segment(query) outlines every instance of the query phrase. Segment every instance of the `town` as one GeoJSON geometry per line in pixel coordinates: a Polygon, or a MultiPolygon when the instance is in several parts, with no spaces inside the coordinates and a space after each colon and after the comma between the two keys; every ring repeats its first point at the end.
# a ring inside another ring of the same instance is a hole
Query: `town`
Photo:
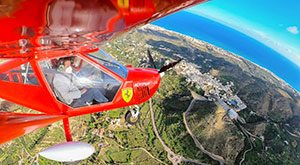
{"type": "Polygon", "coordinates": [[[209,73],[204,73],[204,74],[200,72],[196,65],[189,63],[185,61],[182,61],[175,69],[176,72],[181,75],[185,77],[186,77],[187,84],[188,83],[193,86],[204,91],[204,95],[209,101],[213,101],[217,103],[218,105],[222,106],[228,116],[231,120],[238,120],[243,123],[246,121],[239,117],[238,112],[242,110],[247,108],[247,106],[238,96],[233,94],[233,92],[231,88],[234,86],[234,82],[227,82],[225,86],[219,80],[209,73]]]}

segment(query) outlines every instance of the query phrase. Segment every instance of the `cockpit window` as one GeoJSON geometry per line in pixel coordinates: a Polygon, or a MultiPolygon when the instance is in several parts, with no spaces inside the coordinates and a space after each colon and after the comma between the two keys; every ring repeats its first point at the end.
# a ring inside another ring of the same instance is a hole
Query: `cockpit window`
{"type": "Polygon", "coordinates": [[[114,72],[121,76],[121,77],[126,78],[128,73],[127,68],[117,62],[113,57],[102,50],[100,50],[92,53],[90,53],[88,55],[89,57],[95,60],[109,69],[114,72]]]}
{"type": "Polygon", "coordinates": [[[122,83],[117,80],[81,58],[76,56],[70,56],[66,57],[48,60],[42,61],[39,63],[48,82],[54,93],[59,100],[64,103],[74,108],[79,107],[110,102],[113,100],[122,83]]]}
{"type": "Polygon", "coordinates": [[[35,85],[39,85],[35,74],[30,63],[28,62],[26,63],[21,65],[17,67],[3,73],[0,73],[0,80],[11,82],[13,82],[23,84],[35,85]]]}

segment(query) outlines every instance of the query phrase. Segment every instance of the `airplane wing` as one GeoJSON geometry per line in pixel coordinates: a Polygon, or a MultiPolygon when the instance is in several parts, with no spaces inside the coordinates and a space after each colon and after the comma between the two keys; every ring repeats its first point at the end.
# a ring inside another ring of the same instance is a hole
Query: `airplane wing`
{"type": "MultiPolygon", "coordinates": [[[[33,59],[36,54],[48,56],[50,51],[59,51],[68,50],[68,52],[93,49],[100,44],[113,38],[118,35],[177,11],[196,4],[206,1],[207,0],[16,0],[14,1],[0,1],[0,58],[20,58],[33,59]]],[[[0,112],[0,144],[4,142],[28,133],[34,130],[45,126],[62,119],[66,116],[61,115],[23,114],[0,112]]]]}
{"type": "Polygon", "coordinates": [[[53,51],[62,49],[75,50],[82,49],[82,47],[89,48],[109,40],[113,37],[136,27],[150,22],[169,14],[193,5],[206,1],[207,0],[104,0],[95,0],[91,1],[81,0],[26,0],[20,1],[1,1],[0,20],[0,58],[10,58],[23,57],[27,58],[35,53],[49,50],[53,51]]]}
{"type": "Polygon", "coordinates": [[[18,113],[0,112],[0,144],[4,143],[8,141],[18,137],[29,133],[37,129],[42,128],[46,126],[62,119],[66,116],[62,115],[55,115],[35,114],[26,114],[18,113]]]}

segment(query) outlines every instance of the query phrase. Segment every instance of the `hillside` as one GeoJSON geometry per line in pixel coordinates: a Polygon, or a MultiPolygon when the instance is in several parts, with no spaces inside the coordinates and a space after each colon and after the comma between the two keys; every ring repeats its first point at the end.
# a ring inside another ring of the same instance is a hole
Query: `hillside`
{"type": "MultiPolygon", "coordinates": [[[[266,70],[240,57],[204,42],[151,25],[147,25],[100,46],[106,51],[114,56],[124,64],[131,64],[136,67],[149,67],[147,56],[148,47],[153,55],[158,67],[179,57],[185,60],[172,71],[168,72],[163,78],[161,87],[150,103],[143,104],[141,110],[142,114],[140,122],[135,126],[127,125],[123,119],[126,109],[119,109],[99,114],[88,115],[71,119],[72,130],[75,140],[86,141],[96,146],[96,152],[90,159],[80,162],[80,164],[121,164],[125,163],[140,164],[170,164],[175,162],[168,155],[173,154],[184,164],[202,163],[213,164],[237,164],[241,163],[250,164],[295,164],[300,161],[300,95],[284,82],[266,70]],[[209,80],[210,86],[221,86],[223,92],[238,96],[247,107],[237,112],[238,118],[232,118],[222,105],[223,101],[212,94],[203,97],[212,90],[203,85],[209,80]],[[191,77],[196,72],[199,77],[191,77]],[[201,82],[197,81],[201,77],[201,82]]],[[[33,133],[25,137],[19,138],[8,144],[1,146],[0,155],[0,161],[4,164],[16,164],[17,162],[27,164],[37,161],[41,164],[54,164],[56,163],[40,157],[36,157],[36,153],[43,148],[50,146],[64,140],[60,122],[49,127],[33,133]]],[[[19,111],[15,106],[12,111],[19,111]]]]}

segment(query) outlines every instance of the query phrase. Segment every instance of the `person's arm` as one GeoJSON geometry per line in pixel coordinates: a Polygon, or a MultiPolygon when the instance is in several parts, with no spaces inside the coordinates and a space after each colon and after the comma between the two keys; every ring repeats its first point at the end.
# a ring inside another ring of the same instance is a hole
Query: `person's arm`
{"type": "Polygon", "coordinates": [[[70,97],[74,98],[72,99],[77,99],[81,97],[81,92],[72,82],[71,85],[68,87],[70,87],[67,95],[70,97]]]}

